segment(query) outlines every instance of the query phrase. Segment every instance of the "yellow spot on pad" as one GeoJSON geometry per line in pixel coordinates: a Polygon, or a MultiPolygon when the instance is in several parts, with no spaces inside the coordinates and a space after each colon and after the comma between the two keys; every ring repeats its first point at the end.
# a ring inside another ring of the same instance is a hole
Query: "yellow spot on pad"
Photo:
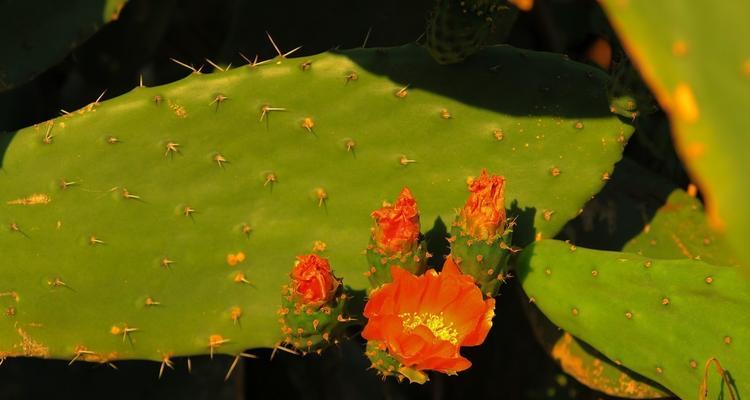
{"type": "Polygon", "coordinates": [[[446,323],[443,313],[436,314],[430,313],[404,313],[399,315],[402,320],[402,325],[405,329],[410,331],[415,329],[420,326],[423,326],[429,329],[430,331],[436,338],[447,341],[454,345],[458,344],[458,331],[453,327],[453,323],[446,323]]]}
{"type": "Polygon", "coordinates": [[[311,132],[315,125],[315,124],[312,118],[308,117],[305,117],[303,121],[301,126],[311,132]]]}
{"type": "Polygon", "coordinates": [[[185,108],[182,106],[169,100],[168,99],[168,103],[169,107],[178,118],[186,118],[188,114],[185,108]]]}
{"type": "Polygon", "coordinates": [[[315,241],[313,245],[312,250],[314,252],[323,252],[326,250],[327,246],[327,245],[325,242],[321,241],[315,241]]]}
{"type": "Polygon", "coordinates": [[[690,123],[696,122],[699,118],[699,109],[691,87],[686,83],[682,82],[677,85],[674,92],[674,103],[676,116],[683,121],[690,123]]]}
{"type": "Polygon", "coordinates": [[[705,147],[703,143],[699,142],[691,142],[686,145],[684,153],[686,157],[691,158],[695,158],[699,157],[703,155],[705,151],[705,147]]]}
{"type": "Polygon", "coordinates": [[[27,197],[8,201],[7,202],[8,205],[42,205],[50,203],[52,200],[48,195],[44,194],[33,194],[27,197]]]}
{"type": "Polygon", "coordinates": [[[688,53],[688,46],[686,42],[682,40],[678,40],[673,43],[672,50],[673,54],[678,57],[683,56],[688,53]]]}
{"type": "Polygon", "coordinates": [[[244,262],[246,260],[246,256],[245,253],[240,251],[239,253],[233,254],[232,253],[228,254],[226,259],[228,264],[231,266],[235,266],[240,263],[244,262]]]}

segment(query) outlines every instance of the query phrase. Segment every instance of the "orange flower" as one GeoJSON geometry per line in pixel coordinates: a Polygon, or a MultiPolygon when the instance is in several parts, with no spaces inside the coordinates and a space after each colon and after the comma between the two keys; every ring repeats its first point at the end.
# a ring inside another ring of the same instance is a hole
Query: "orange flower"
{"type": "Polygon", "coordinates": [[[319,306],[329,302],[334,296],[340,284],[340,282],[333,274],[328,260],[315,254],[307,254],[309,255],[297,256],[297,261],[291,273],[293,295],[302,303],[306,305],[319,306]]]}
{"type": "Polygon", "coordinates": [[[414,249],[418,243],[420,231],[419,214],[417,208],[416,202],[409,189],[404,187],[394,205],[385,203],[382,208],[372,212],[371,216],[376,219],[376,226],[373,230],[372,235],[374,241],[378,249],[387,254],[405,254],[414,249]]]}
{"type": "Polygon", "coordinates": [[[485,299],[471,276],[462,274],[454,261],[449,256],[440,274],[431,270],[420,276],[416,276],[398,267],[392,267],[393,282],[373,291],[363,313],[369,320],[361,335],[366,339],[378,342],[381,350],[385,350],[406,367],[419,371],[433,370],[451,374],[470,368],[471,362],[459,354],[461,346],[478,346],[484,341],[492,324],[494,313],[494,299],[485,299]]]}
{"type": "Polygon", "coordinates": [[[460,212],[457,224],[461,229],[463,234],[470,235],[473,239],[488,241],[503,233],[506,215],[504,203],[504,187],[505,179],[501,176],[487,174],[486,170],[482,170],[481,175],[477,178],[470,178],[468,184],[471,193],[464,207],[460,212]]]}

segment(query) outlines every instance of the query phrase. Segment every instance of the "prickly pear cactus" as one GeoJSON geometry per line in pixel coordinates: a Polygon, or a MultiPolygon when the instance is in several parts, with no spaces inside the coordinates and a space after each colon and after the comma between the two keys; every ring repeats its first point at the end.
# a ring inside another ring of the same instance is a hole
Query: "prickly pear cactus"
{"type": "Polygon", "coordinates": [[[365,249],[370,238],[371,212],[407,185],[419,201],[423,231],[428,231],[438,217],[453,218],[453,208],[465,200],[465,179],[484,168],[501,172],[510,183],[505,197],[526,233],[513,236],[522,245],[536,237],[552,237],[602,185],[633,129],[608,113],[605,75],[556,55],[498,47],[484,50],[467,63],[449,68],[437,65],[423,48],[408,46],[394,49],[366,49],[294,59],[279,58],[210,74],[194,73],[180,81],[160,87],[138,87],[127,94],[2,137],[0,201],[0,302],[5,314],[0,322],[0,357],[21,355],[99,361],[136,358],[163,361],[173,356],[207,353],[240,354],[246,348],[271,347],[284,340],[279,323],[280,294],[296,256],[314,251],[328,260],[348,291],[364,291],[367,286],[365,249]],[[502,75],[493,66],[505,65],[502,75]]]}
{"type": "Polygon", "coordinates": [[[738,265],[737,257],[732,253],[724,236],[711,230],[702,204],[698,199],[682,190],[677,189],[670,194],[666,202],[658,211],[652,220],[644,228],[643,232],[629,241],[624,247],[623,251],[656,258],[667,259],[694,259],[717,265],[738,265]]]}
{"type": "Polygon", "coordinates": [[[746,149],[750,147],[750,136],[745,133],[750,122],[745,106],[750,100],[750,42],[742,40],[727,46],[727,38],[745,38],[750,36],[750,26],[745,21],[750,13],[750,2],[719,2],[703,8],[698,2],[673,0],[655,2],[606,0],[601,2],[623,44],[664,110],[669,114],[672,123],[676,149],[701,190],[707,206],[712,228],[720,232],[726,230],[728,242],[746,266],[750,261],[750,248],[745,244],[750,232],[750,209],[746,206],[747,186],[736,182],[746,182],[749,176],[747,166],[750,162],[746,149]]]}
{"type": "Polygon", "coordinates": [[[557,325],[590,344],[617,363],[661,384],[681,398],[723,398],[731,391],[742,397],[750,393],[750,379],[745,365],[750,353],[750,319],[746,311],[750,305],[750,284],[737,267],[713,266],[697,260],[660,260],[633,254],[582,249],[562,242],[549,240],[535,243],[526,248],[519,260],[519,274],[525,291],[540,309],[557,325]]]}
{"type": "Polygon", "coordinates": [[[112,0],[96,1],[78,0],[61,2],[53,0],[32,1],[10,0],[0,4],[0,35],[6,39],[0,52],[0,91],[22,84],[61,60],[68,52],[87,39],[106,23],[116,20],[127,0],[112,0]]]}

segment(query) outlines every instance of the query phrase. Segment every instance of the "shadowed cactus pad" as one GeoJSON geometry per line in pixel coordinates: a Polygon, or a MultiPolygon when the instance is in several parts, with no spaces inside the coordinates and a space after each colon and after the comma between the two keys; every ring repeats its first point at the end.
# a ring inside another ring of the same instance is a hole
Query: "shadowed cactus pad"
{"type": "Polygon", "coordinates": [[[62,2],[53,0],[36,1],[10,0],[0,3],[0,35],[7,38],[0,53],[0,92],[22,84],[60,61],[72,50],[86,40],[105,24],[118,19],[119,15],[127,0],[74,0],[62,2]]]}
{"type": "Polygon", "coordinates": [[[492,31],[498,28],[501,32],[501,39],[506,36],[515,21],[517,9],[503,0],[437,0],[435,7],[428,22],[425,34],[427,47],[435,60],[442,64],[451,64],[460,62],[478,51],[492,31]]]}
{"type": "Polygon", "coordinates": [[[140,87],[125,95],[2,137],[0,184],[0,305],[5,314],[0,321],[0,357],[22,355],[71,359],[85,349],[90,360],[137,358],[162,361],[164,357],[208,353],[239,354],[243,349],[273,346],[283,339],[279,324],[280,290],[289,280],[290,259],[313,250],[330,261],[350,292],[367,288],[365,248],[368,244],[372,211],[407,185],[419,200],[423,231],[429,231],[438,216],[449,222],[465,198],[465,178],[484,168],[502,173],[510,183],[505,195],[519,224],[513,238],[523,245],[537,236],[551,237],[600,189],[633,129],[608,113],[605,75],[559,56],[500,47],[481,52],[460,66],[437,66],[425,49],[409,46],[391,49],[367,49],[272,61],[210,74],[193,74],[178,82],[154,88],[140,87]]]}

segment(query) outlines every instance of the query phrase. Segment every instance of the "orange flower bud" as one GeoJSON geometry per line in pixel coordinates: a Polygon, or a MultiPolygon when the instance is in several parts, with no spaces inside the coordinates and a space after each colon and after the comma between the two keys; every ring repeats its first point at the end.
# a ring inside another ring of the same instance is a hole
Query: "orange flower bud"
{"type": "Polygon", "coordinates": [[[465,206],[461,211],[456,225],[461,228],[462,234],[468,235],[474,239],[488,241],[503,233],[505,226],[506,213],[504,202],[504,186],[505,180],[502,176],[488,175],[486,170],[482,170],[481,175],[476,178],[470,178],[468,183],[470,194],[465,206]]]}
{"type": "Polygon", "coordinates": [[[452,374],[467,369],[471,365],[470,361],[460,355],[460,347],[465,346],[478,346],[484,341],[491,327],[494,314],[494,299],[485,299],[471,276],[463,274],[450,256],[446,261],[441,274],[431,270],[420,276],[414,275],[398,267],[392,267],[393,282],[384,285],[372,292],[364,311],[368,321],[362,333],[363,338],[377,342],[379,347],[406,367],[415,371],[431,370],[452,374]]]}
{"type": "Polygon", "coordinates": [[[409,189],[404,187],[394,205],[386,203],[382,207],[371,214],[376,221],[376,226],[372,232],[372,237],[377,249],[386,255],[405,254],[413,250],[417,247],[419,241],[420,229],[419,214],[417,208],[416,202],[409,189]]]}
{"type": "Polygon", "coordinates": [[[296,299],[304,305],[319,306],[329,302],[335,295],[340,283],[333,274],[328,260],[315,254],[307,254],[309,255],[297,256],[297,261],[291,273],[293,294],[296,299]]]}

